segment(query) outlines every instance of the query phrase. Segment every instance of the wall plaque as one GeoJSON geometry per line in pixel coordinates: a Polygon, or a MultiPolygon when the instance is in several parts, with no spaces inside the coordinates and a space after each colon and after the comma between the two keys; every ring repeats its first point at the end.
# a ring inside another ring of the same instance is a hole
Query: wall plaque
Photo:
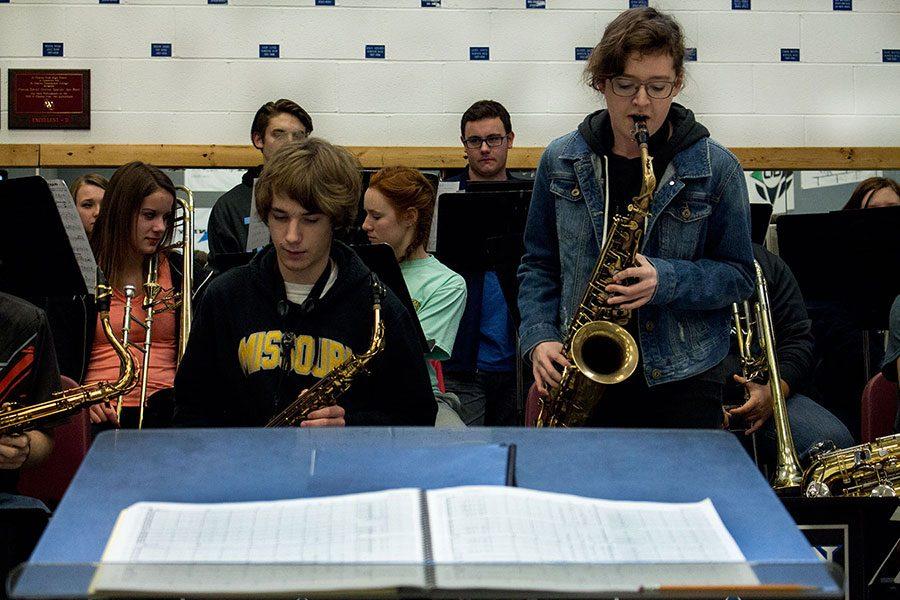
{"type": "Polygon", "coordinates": [[[9,129],[90,129],[90,70],[56,69],[9,69],[8,86],[9,129]]]}

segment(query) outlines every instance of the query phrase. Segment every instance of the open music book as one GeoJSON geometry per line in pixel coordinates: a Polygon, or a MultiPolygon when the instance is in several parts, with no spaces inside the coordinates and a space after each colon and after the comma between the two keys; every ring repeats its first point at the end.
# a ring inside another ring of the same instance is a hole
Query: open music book
{"type": "Polygon", "coordinates": [[[91,595],[150,595],[158,593],[237,595],[317,594],[447,590],[508,590],[583,593],[665,586],[754,586],[759,582],[709,500],[680,504],[610,501],[509,487],[471,486],[433,490],[403,489],[331,497],[261,502],[212,504],[137,503],[121,512],[91,586],[91,595]]]}

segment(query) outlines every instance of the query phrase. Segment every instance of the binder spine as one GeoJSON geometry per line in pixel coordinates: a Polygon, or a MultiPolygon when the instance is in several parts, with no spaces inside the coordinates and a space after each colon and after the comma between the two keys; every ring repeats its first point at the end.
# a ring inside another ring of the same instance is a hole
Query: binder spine
{"type": "Polygon", "coordinates": [[[427,589],[432,590],[436,587],[435,569],[434,564],[431,532],[430,527],[427,494],[425,489],[420,489],[420,507],[421,529],[423,536],[423,550],[424,560],[425,582],[427,589]]]}

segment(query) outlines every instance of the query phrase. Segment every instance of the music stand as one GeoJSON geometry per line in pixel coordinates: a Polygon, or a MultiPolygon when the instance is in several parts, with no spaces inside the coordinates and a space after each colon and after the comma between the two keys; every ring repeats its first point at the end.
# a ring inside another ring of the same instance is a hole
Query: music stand
{"type": "Polygon", "coordinates": [[[900,291],[900,239],[897,234],[900,229],[900,207],[835,211],[825,214],[787,214],[779,216],[777,230],[780,257],[790,266],[807,301],[837,302],[848,308],[857,325],[864,330],[882,330],[887,328],[891,304],[900,291]]]}
{"type": "Polygon", "coordinates": [[[415,335],[419,342],[424,354],[430,353],[434,345],[434,340],[427,340],[418,318],[413,302],[393,250],[390,245],[383,243],[377,244],[361,244],[352,246],[353,249],[371,271],[375,273],[378,277],[397,297],[409,313],[414,323],[415,335]]]}
{"type": "Polygon", "coordinates": [[[81,272],[48,183],[41,176],[0,180],[0,208],[5,216],[0,227],[0,289],[40,305],[42,297],[57,297],[93,294],[95,290],[88,290],[81,272]]]}
{"type": "Polygon", "coordinates": [[[520,190],[501,192],[463,192],[442,194],[439,208],[436,254],[440,261],[455,271],[474,273],[496,272],[498,279],[516,328],[520,321],[517,304],[518,284],[516,273],[524,251],[523,235],[531,196],[530,191],[520,190]]]}
{"type": "Polygon", "coordinates": [[[521,191],[532,192],[534,184],[534,180],[518,179],[509,179],[501,181],[468,181],[466,188],[466,192],[498,192],[521,191]]]}
{"type": "Polygon", "coordinates": [[[769,202],[750,203],[751,215],[751,238],[754,243],[761,245],[765,245],[765,241],[774,208],[769,202]]]}

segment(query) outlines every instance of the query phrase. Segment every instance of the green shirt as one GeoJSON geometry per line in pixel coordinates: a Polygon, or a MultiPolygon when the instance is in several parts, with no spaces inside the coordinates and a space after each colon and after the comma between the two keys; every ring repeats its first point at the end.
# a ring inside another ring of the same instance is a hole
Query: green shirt
{"type": "MultiPolygon", "coordinates": [[[[408,260],[401,263],[400,267],[426,338],[433,349],[424,358],[442,361],[450,357],[459,325],[466,305],[466,286],[462,277],[442,264],[432,255],[425,258],[408,260]]],[[[428,364],[433,389],[437,390],[436,376],[433,367],[428,364]]]]}

